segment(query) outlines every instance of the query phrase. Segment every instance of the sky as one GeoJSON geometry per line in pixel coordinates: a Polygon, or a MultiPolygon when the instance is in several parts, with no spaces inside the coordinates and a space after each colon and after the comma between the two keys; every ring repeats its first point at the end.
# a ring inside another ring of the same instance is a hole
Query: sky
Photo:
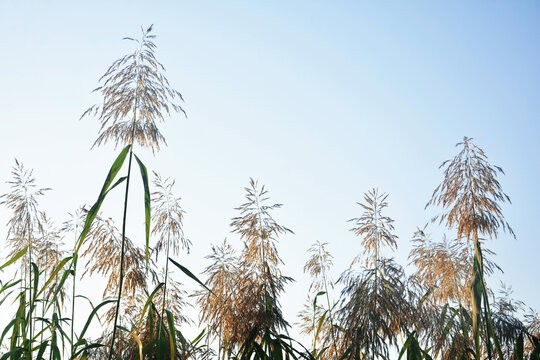
{"type": "MultiPolygon", "coordinates": [[[[169,145],[154,155],[146,149],[135,149],[150,170],[176,179],[176,192],[185,210],[185,234],[194,243],[190,253],[179,255],[178,260],[199,275],[209,263],[203,258],[226,237],[239,250],[243,244],[229,226],[251,177],[266,185],[272,201],[284,204],[273,216],[295,233],[280,238],[278,248],[283,261],[282,272],[297,281],[287,286],[281,300],[286,318],[292,324],[305,299],[310,280],[301,270],[307,258],[306,250],[317,240],[326,242],[335,259],[332,278],[336,279],[362,249],[347,220],[362,214],[357,204],[373,186],[389,194],[386,214],[394,219],[399,248],[391,255],[406,266],[413,232],[439,213],[439,209],[423,209],[443,177],[439,165],[459,151],[453,146],[467,136],[485,151],[492,163],[502,167],[507,174],[498,178],[513,202],[502,206],[504,215],[516,233],[517,240],[504,233],[487,243],[505,274],[495,274],[488,283],[496,291],[501,280],[513,288],[515,298],[540,311],[540,289],[537,272],[540,249],[536,228],[540,207],[539,177],[540,93],[540,3],[532,1],[375,2],[351,1],[89,1],[0,1],[0,6],[0,31],[4,34],[0,59],[0,113],[2,128],[0,147],[0,193],[8,193],[11,168],[16,157],[33,171],[39,185],[53,188],[41,201],[42,208],[60,225],[80,205],[94,203],[110,165],[119,151],[111,144],[90,150],[100,128],[97,119],[79,119],[85,109],[101,100],[92,90],[98,86],[98,80],[113,61],[134,49],[124,36],[139,37],[140,27],[154,24],[158,59],[166,68],[170,84],[184,95],[187,117],[173,116],[160,127],[169,145]]],[[[130,199],[128,235],[142,246],[144,239],[142,184],[136,181],[130,199]]],[[[121,192],[107,199],[103,212],[121,222],[121,192]]],[[[99,294],[100,282],[89,280],[82,291],[99,294]]],[[[0,222],[7,223],[10,213],[1,207],[0,222]]],[[[431,224],[432,232],[440,237],[446,229],[431,224]]],[[[190,279],[175,274],[189,288],[190,279]]],[[[0,228],[0,240],[7,236],[5,227],[0,228]]]]}

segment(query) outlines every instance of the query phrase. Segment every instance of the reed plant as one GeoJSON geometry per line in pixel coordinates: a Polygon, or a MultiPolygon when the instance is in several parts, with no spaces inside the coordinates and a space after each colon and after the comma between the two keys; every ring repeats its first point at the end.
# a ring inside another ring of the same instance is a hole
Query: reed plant
{"type": "MultiPolygon", "coordinates": [[[[112,358],[121,304],[124,275],[126,232],[129,187],[131,178],[131,169],[133,154],[133,147],[136,142],[142,147],[150,148],[154,154],[166,140],[158,128],[157,122],[164,121],[165,114],[169,115],[173,112],[186,114],[178,102],[183,100],[181,94],[169,86],[169,82],[164,74],[165,67],[155,58],[156,47],[153,41],[152,26],[141,30],[141,39],[124,38],[135,43],[136,47],[133,53],[125,55],[114,62],[100,79],[101,85],[94,90],[102,96],[103,100],[101,104],[91,106],[82,116],[96,116],[101,123],[100,133],[93,146],[104,144],[111,141],[116,145],[124,145],[129,151],[128,167],[125,182],[124,208],[122,222],[121,248],[119,256],[118,294],[109,355],[109,360],[112,358]]],[[[146,240],[146,261],[149,261],[150,198],[147,169],[136,155],[143,179],[145,194],[146,240]]]]}
{"type": "Polygon", "coordinates": [[[388,358],[388,346],[397,344],[397,339],[403,326],[399,321],[401,315],[408,314],[409,310],[408,304],[405,298],[405,278],[403,269],[390,258],[386,258],[382,253],[383,245],[393,250],[397,245],[397,237],[394,233],[393,220],[382,212],[388,205],[386,200],[389,195],[380,192],[375,188],[364,194],[364,202],[357,203],[363,208],[362,216],[349,220],[355,224],[351,231],[361,238],[362,252],[354,258],[348,270],[341,275],[339,280],[344,286],[338,316],[340,326],[343,330],[340,340],[341,354],[347,354],[345,358],[352,359],[360,357],[366,359],[388,358]],[[359,263],[363,263],[364,267],[355,268],[359,263]]]}
{"type": "Polygon", "coordinates": [[[321,359],[335,359],[337,356],[337,337],[334,319],[334,311],[335,303],[330,300],[329,290],[334,288],[334,283],[328,274],[333,264],[333,257],[326,247],[329,244],[316,241],[308,250],[310,256],[304,266],[303,270],[311,275],[312,281],[309,288],[309,293],[308,300],[303,309],[299,314],[301,333],[313,335],[312,348],[312,354],[321,359]],[[326,301],[326,309],[320,305],[319,297],[324,297],[326,301]],[[319,338],[321,338],[322,344],[318,347],[319,338]]]}
{"type": "Polygon", "coordinates": [[[426,205],[442,206],[444,212],[433,220],[438,220],[440,224],[444,223],[449,229],[456,228],[458,239],[465,239],[474,243],[473,277],[471,285],[472,330],[475,346],[474,351],[476,360],[481,359],[480,328],[482,313],[483,312],[485,323],[487,356],[491,359],[495,350],[501,359],[503,354],[493,328],[487,290],[484,277],[485,267],[481,240],[480,235],[496,238],[500,229],[507,231],[515,237],[512,229],[503,216],[500,203],[510,202],[510,198],[503,191],[497,178],[497,174],[504,174],[502,168],[490,164],[484,151],[473,143],[471,138],[464,137],[463,141],[457,144],[461,149],[453,159],[443,162],[445,176],[442,183],[434,190],[431,200],[426,205]]]}

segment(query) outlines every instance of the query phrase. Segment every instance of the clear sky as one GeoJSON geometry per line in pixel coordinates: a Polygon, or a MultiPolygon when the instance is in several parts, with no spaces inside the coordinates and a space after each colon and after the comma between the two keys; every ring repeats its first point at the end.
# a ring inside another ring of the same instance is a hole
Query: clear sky
{"type": "MultiPolygon", "coordinates": [[[[502,167],[507,174],[499,179],[513,203],[502,208],[518,239],[503,234],[489,244],[505,274],[492,278],[489,285],[496,289],[500,280],[513,287],[515,297],[540,311],[538,217],[540,213],[540,140],[540,3],[533,1],[454,1],[450,2],[296,1],[15,1],[0,1],[0,30],[3,35],[0,56],[0,111],[2,137],[0,143],[0,192],[4,194],[15,157],[34,170],[39,184],[55,189],[42,199],[42,206],[59,224],[80,204],[93,203],[116,152],[110,145],[89,151],[98,131],[97,120],[77,120],[85,109],[100,99],[90,92],[112,61],[131,51],[132,45],[121,38],[140,35],[140,28],[154,23],[158,58],[166,67],[170,83],[184,95],[188,118],[173,117],[161,128],[169,145],[153,157],[149,151],[137,150],[150,169],[175,178],[186,214],[184,230],[193,243],[192,252],[179,258],[196,273],[209,264],[202,259],[214,244],[226,237],[240,250],[239,237],[230,233],[229,223],[242,201],[250,176],[267,185],[271,199],[284,204],[274,217],[296,233],[280,238],[279,251],[285,263],[283,273],[296,279],[282,298],[285,316],[292,323],[305,298],[310,281],[302,272],[307,250],[316,239],[327,243],[336,260],[333,273],[335,280],[361,249],[346,220],[360,215],[363,193],[375,186],[389,194],[387,215],[395,219],[399,247],[394,256],[406,265],[411,235],[437,212],[423,209],[443,175],[437,166],[457,153],[453,145],[467,135],[485,150],[491,162],[502,167]]],[[[143,244],[142,194],[135,192],[131,204],[130,236],[143,244]]],[[[120,220],[119,196],[114,195],[104,208],[105,214],[120,220]]],[[[9,213],[1,208],[0,223],[7,223],[9,213]]]]}

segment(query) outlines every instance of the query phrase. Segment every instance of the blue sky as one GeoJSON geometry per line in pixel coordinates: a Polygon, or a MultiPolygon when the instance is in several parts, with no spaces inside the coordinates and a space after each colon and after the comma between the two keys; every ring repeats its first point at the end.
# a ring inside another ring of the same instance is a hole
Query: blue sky
{"type": "MultiPolygon", "coordinates": [[[[196,1],[92,1],[5,1],[0,2],[0,26],[2,40],[0,102],[3,136],[0,145],[0,192],[7,192],[10,168],[16,157],[33,169],[40,184],[54,188],[41,204],[60,224],[78,205],[94,201],[115,151],[110,145],[89,151],[98,131],[98,123],[90,119],[76,121],[87,107],[100,100],[90,91],[113,60],[132,50],[129,42],[120,40],[125,36],[138,36],[141,26],[155,25],[157,56],[166,67],[170,83],[184,94],[188,118],[174,117],[161,127],[169,145],[154,157],[148,151],[138,150],[149,168],[177,179],[177,194],[182,197],[186,213],[185,230],[195,247],[181,259],[194,271],[201,272],[206,264],[201,259],[226,236],[238,249],[242,245],[228,227],[251,176],[266,184],[272,199],[285,205],[274,216],[296,234],[281,238],[279,249],[285,263],[282,271],[296,279],[282,299],[285,314],[291,323],[304,300],[310,280],[301,273],[306,251],[315,240],[326,241],[335,257],[335,279],[361,249],[346,220],[359,215],[363,193],[374,187],[389,193],[387,215],[394,217],[399,248],[394,255],[405,265],[413,231],[427,222],[436,211],[423,209],[443,175],[437,166],[457,152],[453,145],[468,135],[507,173],[500,180],[513,205],[503,205],[504,214],[516,232],[517,241],[504,234],[489,243],[505,273],[490,280],[495,289],[500,278],[514,289],[514,296],[540,311],[540,289],[536,276],[540,250],[536,228],[540,207],[539,175],[540,95],[540,4],[532,1],[421,2],[297,1],[196,1]]],[[[142,207],[137,192],[133,193],[131,231],[142,244],[142,207]]],[[[114,197],[103,211],[119,220],[120,212],[114,197]]],[[[6,223],[9,213],[0,208],[0,221],[6,223]]]]}

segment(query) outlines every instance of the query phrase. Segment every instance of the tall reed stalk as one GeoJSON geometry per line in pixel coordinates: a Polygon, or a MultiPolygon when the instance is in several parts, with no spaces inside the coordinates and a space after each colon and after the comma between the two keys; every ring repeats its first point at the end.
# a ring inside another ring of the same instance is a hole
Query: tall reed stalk
{"type": "MultiPolygon", "coordinates": [[[[180,198],[176,198],[173,191],[175,180],[168,178],[162,178],[158,172],[154,172],[154,178],[153,183],[155,190],[152,194],[152,206],[153,210],[152,217],[152,222],[154,225],[152,232],[158,239],[154,248],[155,255],[157,260],[159,254],[164,250],[166,255],[166,261],[164,278],[163,295],[161,310],[161,319],[164,319],[168,287],[169,267],[169,258],[172,246],[172,254],[178,255],[180,248],[184,249],[189,252],[191,242],[184,236],[183,225],[183,221],[184,211],[180,204],[180,198]]],[[[160,327],[158,333],[160,339],[162,335],[162,327],[160,327]]]]}
{"type": "MultiPolygon", "coordinates": [[[[108,358],[112,359],[116,335],[122,294],[128,202],[131,178],[132,161],[134,154],[133,150],[135,142],[144,147],[148,147],[154,152],[159,149],[161,143],[166,143],[155,122],[164,120],[164,113],[169,114],[171,110],[175,112],[185,113],[183,109],[176,103],[176,99],[182,100],[181,93],[169,87],[169,82],[163,74],[164,68],[156,59],[154,53],[156,47],[152,40],[155,36],[151,34],[152,26],[146,29],[142,28],[142,35],[140,40],[125,38],[138,44],[134,52],[115,61],[101,78],[104,84],[96,89],[103,97],[103,103],[89,108],[82,116],[91,115],[97,116],[101,123],[100,133],[94,144],[99,145],[111,140],[117,145],[121,144],[129,146],[129,157],[124,196],[122,222],[122,247],[119,273],[120,273],[114,325],[108,358]]],[[[148,263],[149,245],[150,213],[150,198],[146,168],[136,156],[140,168],[145,188],[146,244],[146,258],[148,263]]]]}
{"type": "Polygon", "coordinates": [[[455,145],[461,148],[460,152],[451,160],[446,161],[439,167],[444,168],[444,180],[434,191],[431,199],[426,206],[442,206],[444,213],[432,220],[444,224],[449,228],[457,228],[457,235],[458,239],[466,238],[468,242],[472,240],[474,245],[473,272],[473,277],[471,285],[471,299],[473,334],[475,346],[475,359],[481,359],[480,329],[482,313],[482,302],[484,302],[484,315],[486,335],[486,346],[489,360],[493,358],[491,340],[495,342],[495,349],[500,357],[503,357],[496,337],[493,331],[486,287],[484,277],[484,266],[479,234],[485,235],[491,238],[496,238],[500,228],[515,237],[512,229],[504,218],[500,204],[506,201],[510,202],[510,198],[503,192],[500,184],[497,179],[497,174],[505,174],[500,167],[491,165],[488,161],[484,151],[473,143],[471,138],[464,137],[463,141],[455,145]]]}
{"type": "Polygon", "coordinates": [[[40,213],[38,206],[37,197],[43,195],[50,188],[36,188],[35,179],[33,176],[33,170],[25,170],[23,164],[16,160],[12,172],[12,180],[8,182],[11,188],[10,192],[1,196],[2,201],[0,203],[12,210],[12,216],[8,223],[8,237],[13,236],[13,240],[11,243],[11,256],[14,256],[27,246],[26,258],[27,258],[25,269],[29,284],[25,284],[25,291],[28,291],[28,320],[23,330],[23,337],[25,337],[28,330],[28,337],[29,341],[28,350],[30,358],[32,357],[32,345],[34,325],[33,316],[33,310],[34,304],[32,292],[33,286],[33,271],[32,267],[33,261],[33,231],[43,232],[43,227],[40,218],[40,213]]]}

